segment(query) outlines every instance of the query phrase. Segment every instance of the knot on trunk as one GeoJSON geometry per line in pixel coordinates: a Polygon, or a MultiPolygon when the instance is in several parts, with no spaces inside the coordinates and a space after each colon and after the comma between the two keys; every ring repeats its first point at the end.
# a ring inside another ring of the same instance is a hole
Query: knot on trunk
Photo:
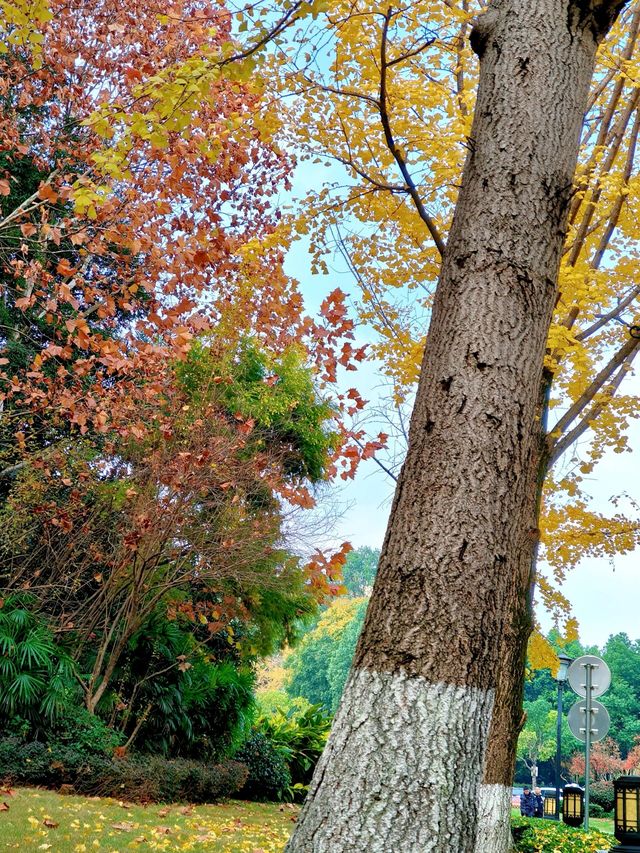
{"type": "Polygon", "coordinates": [[[472,29],[470,35],[470,45],[475,54],[481,59],[485,52],[489,38],[494,30],[499,16],[499,10],[494,6],[489,6],[484,12],[474,19],[472,29]]]}

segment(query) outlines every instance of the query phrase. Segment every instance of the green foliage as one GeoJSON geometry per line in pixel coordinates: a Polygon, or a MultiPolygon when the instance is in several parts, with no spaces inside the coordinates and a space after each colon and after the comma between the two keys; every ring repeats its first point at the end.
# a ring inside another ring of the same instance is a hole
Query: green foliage
{"type": "Polygon", "coordinates": [[[343,569],[343,582],[350,596],[359,597],[369,595],[375,579],[381,550],[364,546],[350,552],[347,556],[345,565],[343,569]]]}
{"type": "Polygon", "coordinates": [[[106,756],[111,757],[116,747],[122,745],[124,738],[121,732],[116,731],[105,723],[100,717],[91,714],[84,708],[76,707],[67,711],[63,717],[52,726],[48,740],[49,744],[64,746],[70,746],[87,756],[106,756]]]}
{"type": "Polygon", "coordinates": [[[520,853],[596,853],[602,850],[609,850],[614,842],[612,837],[596,831],[585,833],[582,829],[569,827],[562,823],[518,817],[512,819],[512,828],[515,841],[515,852],[520,853]]]}
{"type": "Polygon", "coordinates": [[[256,700],[259,716],[269,716],[274,714],[280,712],[286,715],[292,712],[302,712],[312,707],[310,702],[303,697],[299,696],[291,697],[285,691],[279,690],[262,690],[256,695],[256,700]]]}
{"type": "Polygon", "coordinates": [[[315,482],[324,477],[329,455],[338,445],[338,436],[325,426],[333,414],[331,406],[318,397],[310,370],[305,367],[302,350],[292,346],[277,358],[260,349],[253,340],[245,340],[234,354],[218,358],[213,347],[202,341],[194,343],[185,361],[176,367],[179,379],[193,401],[200,405],[207,399],[213,399],[224,407],[232,417],[238,416],[251,422],[252,428],[247,440],[247,452],[254,454],[268,447],[281,446],[283,455],[283,470],[285,478],[297,481],[305,479],[315,482]],[[210,381],[217,374],[222,381],[210,381]]]}
{"type": "Polygon", "coordinates": [[[229,645],[223,650],[228,659],[216,660],[209,649],[200,645],[194,625],[185,619],[167,619],[166,607],[160,607],[131,640],[118,674],[116,691],[108,697],[111,704],[119,702],[125,706],[120,717],[128,734],[141,720],[135,742],[137,750],[156,754],[196,758],[219,759],[234,749],[246,736],[254,715],[253,685],[254,677],[251,670],[231,659],[229,645]]]}
{"type": "Polygon", "coordinates": [[[267,800],[276,801],[284,798],[292,783],[285,759],[271,742],[265,734],[255,731],[233,758],[247,766],[248,770],[248,778],[240,793],[241,798],[255,800],[267,800]]]}
{"type": "Polygon", "coordinates": [[[61,716],[77,698],[78,688],[74,678],[72,659],[56,641],[46,622],[34,612],[35,601],[31,596],[15,595],[5,599],[0,609],[0,719],[19,716],[37,725],[48,725],[61,716]]]}
{"type": "Polygon", "coordinates": [[[596,804],[602,808],[606,814],[614,810],[614,793],[613,782],[609,782],[604,780],[590,783],[590,804],[596,804]]]}
{"type": "Polygon", "coordinates": [[[518,756],[527,762],[527,766],[536,765],[541,761],[548,759],[555,754],[556,742],[557,711],[551,709],[545,698],[540,698],[527,704],[526,709],[527,716],[525,726],[521,732],[518,741],[518,756]]]}
{"type": "Polygon", "coordinates": [[[319,705],[313,705],[301,710],[291,707],[287,712],[279,711],[267,716],[260,717],[256,723],[256,730],[266,736],[274,748],[285,759],[291,778],[291,785],[307,787],[310,782],[317,762],[326,744],[331,726],[331,719],[319,705]]]}
{"type": "Polygon", "coordinates": [[[623,755],[632,749],[640,732],[640,721],[637,710],[640,705],[640,641],[632,642],[625,633],[610,637],[602,652],[602,656],[611,669],[612,677],[611,686],[606,696],[605,703],[611,719],[611,726],[609,734],[619,746],[623,755]]]}
{"type": "Polygon", "coordinates": [[[364,619],[367,603],[366,599],[337,600],[325,611],[314,630],[306,634],[300,644],[287,659],[286,666],[289,671],[286,689],[290,696],[302,696],[312,703],[322,705],[329,713],[334,713],[337,708],[350,668],[357,641],[364,619]]]}

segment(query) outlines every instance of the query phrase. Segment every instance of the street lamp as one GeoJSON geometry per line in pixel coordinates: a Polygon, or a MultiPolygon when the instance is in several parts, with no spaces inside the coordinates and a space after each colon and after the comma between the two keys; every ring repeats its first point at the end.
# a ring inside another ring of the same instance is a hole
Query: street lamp
{"type": "Polygon", "coordinates": [[[626,776],[614,780],[615,811],[614,834],[620,845],[612,848],[610,853],[637,853],[640,849],[640,776],[626,776]]]}
{"type": "Polygon", "coordinates": [[[578,785],[573,782],[564,787],[563,794],[563,822],[570,826],[576,827],[581,826],[584,820],[585,808],[585,798],[583,789],[578,785]]]}
{"type": "Polygon", "coordinates": [[[555,781],[556,792],[555,803],[555,819],[560,820],[560,772],[561,750],[562,719],[563,705],[563,692],[567,680],[569,667],[573,659],[565,654],[561,653],[558,655],[559,665],[556,677],[557,685],[557,719],[556,742],[555,781]]]}

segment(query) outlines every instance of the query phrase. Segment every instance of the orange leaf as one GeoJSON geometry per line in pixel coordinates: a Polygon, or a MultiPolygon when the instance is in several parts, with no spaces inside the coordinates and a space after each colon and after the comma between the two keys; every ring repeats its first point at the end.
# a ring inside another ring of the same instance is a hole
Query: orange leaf
{"type": "Polygon", "coordinates": [[[57,194],[50,184],[41,184],[38,190],[38,195],[41,199],[55,203],[58,198],[57,194]]]}

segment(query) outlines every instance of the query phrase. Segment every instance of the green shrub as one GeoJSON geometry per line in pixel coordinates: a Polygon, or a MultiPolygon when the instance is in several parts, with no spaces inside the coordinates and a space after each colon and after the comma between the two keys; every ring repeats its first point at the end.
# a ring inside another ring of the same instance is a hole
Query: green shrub
{"type": "Polygon", "coordinates": [[[293,785],[307,786],[311,780],[315,766],[325,746],[331,725],[331,717],[326,714],[320,705],[314,705],[301,709],[293,705],[286,711],[280,710],[268,716],[261,717],[257,720],[255,728],[269,739],[272,745],[284,759],[287,765],[293,785]]]}
{"type": "Polygon", "coordinates": [[[227,761],[220,764],[207,764],[190,760],[177,759],[171,760],[159,756],[151,757],[144,756],[116,759],[97,754],[91,755],[76,745],[46,744],[36,741],[24,743],[17,738],[0,739],[0,780],[25,785],[36,785],[55,788],[63,784],[71,784],[77,793],[95,796],[107,796],[139,802],[212,802],[235,794],[244,786],[248,775],[247,767],[236,761],[227,761]]]}
{"type": "Polygon", "coordinates": [[[255,731],[236,754],[235,759],[246,765],[248,769],[248,778],[240,793],[241,797],[253,800],[282,800],[291,785],[291,777],[284,757],[263,733],[255,731]]]}
{"type": "Polygon", "coordinates": [[[595,818],[600,818],[605,817],[606,813],[602,806],[597,803],[590,802],[589,807],[589,816],[595,818]]]}
{"type": "Polygon", "coordinates": [[[585,833],[582,829],[569,827],[562,823],[537,819],[518,818],[512,818],[512,827],[515,843],[514,850],[518,853],[595,853],[602,850],[609,850],[614,842],[613,837],[599,832],[592,831],[585,833]]]}
{"type": "Polygon", "coordinates": [[[236,794],[245,784],[248,774],[247,767],[235,761],[227,761],[220,764],[209,764],[183,759],[166,759],[160,756],[151,757],[140,756],[122,759],[117,759],[101,765],[96,765],[93,770],[78,780],[74,786],[78,793],[95,796],[110,797],[137,802],[212,802],[236,794]]]}
{"type": "MultiPolygon", "coordinates": [[[[74,784],[77,778],[88,772],[95,761],[82,750],[73,744],[65,745],[58,743],[48,744],[36,741],[24,743],[18,738],[5,738],[0,741],[0,778],[8,782],[29,785],[40,785],[48,787],[56,787],[62,784],[74,784]]],[[[106,760],[95,757],[98,762],[106,760]]]]}
{"type": "Polygon", "coordinates": [[[590,804],[596,804],[601,807],[605,813],[611,812],[614,807],[614,795],[613,782],[601,781],[590,784],[590,804]]]}

